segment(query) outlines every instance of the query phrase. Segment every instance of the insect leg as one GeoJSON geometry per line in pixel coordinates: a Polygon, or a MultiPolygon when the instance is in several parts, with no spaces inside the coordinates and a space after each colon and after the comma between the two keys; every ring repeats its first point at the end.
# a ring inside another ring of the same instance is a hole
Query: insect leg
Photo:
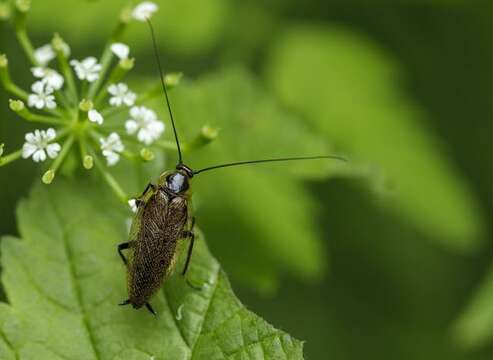
{"type": "Polygon", "coordinates": [[[130,299],[126,299],[128,300],[125,300],[118,304],[119,306],[123,306],[127,305],[131,303],[130,299]]]}
{"type": "Polygon", "coordinates": [[[190,238],[190,244],[188,250],[187,256],[184,268],[181,275],[185,275],[188,269],[189,264],[191,259],[194,243],[195,237],[195,235],[193,231],[195,223],[195,217],[193,217],[192,220],[191,226],[191,230],[185,231],[183,233],[183,237],[186,238],[190,238]]]}
{"type": "Polygon", "coordinates": [[[144,200],[143,199],[149,190],[149,189],[156,190],[156,186],[154,184],[150,183],[146,186],[146,187],[142,194],[139,196],[134,198],[136,207],[139,208],[144,202],[144,200]]]}
{"type": "Polygon", "coordinates": [[[129,241],[131,242],[127,242],[119,244],[117,248],[118,250],[119,255],[126,266],[127,263],[127,260],[123,254],[122,250],[124,250],[130,248],[130,246],[132,246],[133,241],[129,241]]]}
{"type": "Polygon", "coordinates": [[[145,303],[146,308],[155,316],[157,316],[157,314],[149,303],[145,303]]]}
{"type": "Polygon", "coordinates": [[[154,184],[150,183],[149,183],[145,189],[140,197],[140,198],[145,196],[145,195],[148,191],[149,189],[156,190],[156,186],[154,184]]]}

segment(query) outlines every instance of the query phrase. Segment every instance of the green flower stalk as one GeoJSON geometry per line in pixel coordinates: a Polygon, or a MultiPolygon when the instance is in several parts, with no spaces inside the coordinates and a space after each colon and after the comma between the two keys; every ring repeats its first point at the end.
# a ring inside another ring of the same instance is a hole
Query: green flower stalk
{"type": "MultiPolygon", "coordinates": [[[[12,17],[17,39],[32,65],[31,72],[35,80],[28,92],[13,82],[9,69],[9,62],[6,54],[0,54],[0,85],[14,97],[9,100],[9,108],[24,120],[45,125],[44,129],[35,129],[25,135],[25,141],[22,148],[4,155],[4,145],[0,144],[0,167],[19,159],[31,159],[36,163],[49,163],[42,176],[43,183],[51,184],[70,151],[80,152],[80,166],[85,170],[97,169],[120,200],[127,203],[129,198],[109,170],[123,158],[143,163],[154,160],[156,151],[177,149],[175,144],[162,139],[165,129],[164,123],[153,110],[145,106],[145,102],[159,95],[154,85],[148,92],[138,95],[123,81],[135,65],[135,59],[130,56],[130,48],[120,40],[130,21],[144,22],[157,11],[157,4],[145,1],[132,8],[125,9],[100,58],[92,56],[81,59],[71,59],[71,49],[59,34],[54,34],[51,42],[38,48],[33,46],[26,27],[26,21],[31,5],[29,0],[16,0],[13,6],[2,4],[0,8],[0,17],[4,19],[12,17]],[[120,121],[122,112],[128,114],[126,122],[120,121]]],[[[210,131],[201,131],[198,138],[183,146],[189,150],[205,145],[213,138],[210,131]]],[[[179,85],[182,73],[166,74],[165,81],[170,89],[179,85]]]]}

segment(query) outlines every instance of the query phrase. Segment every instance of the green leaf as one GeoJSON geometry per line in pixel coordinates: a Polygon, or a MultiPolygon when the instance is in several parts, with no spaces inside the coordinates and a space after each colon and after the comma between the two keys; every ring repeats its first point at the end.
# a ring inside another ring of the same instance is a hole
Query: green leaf
{"type": "Polygon", "coordinates": [[[480,246],[483,226],[477,205],[464,178],[454,167],[438,140],[425,125],[427,115],[410,99],[405,96],[398,83],[399,69],[380,48],[367,39],[344,29],[300,26],[293,28],[284,35],[272,51],[266,71],[270,84],[286,105],[300,112],[329,139],[339,148],[349,153],[352,162],[369,168],[369,172],[377,175],[389,184],[387,194],[391,194],[387,205],[412,221],[419,229],[444,246],[458,250],[471,250],[480,246]]]}
{"type": "MultiPolygon", "coordinates": [[[[319,280],[326,267],[326,261],[316,222],[317,208],[313,199],[300,179],[326,179],[337,171],[338,167],[347,165],[336,161],[318,160],[277,164],[268,164],[230,169],[223,169],[200,175],[193,179],[194,201],[197,212],[197,221],[210,237],[210,245],[229,273],[235,278],[259,290],[268,292],[274,289],[280,276],[286,272],[304,280],[319,280]]],[[[220,129],[218,139],[199,151],[184,155],[184,161],[195,169],[210,165],[242,160],[301,155],[332,154],[326,139],[315,132],[298,117],[282,110],[251,75],[241,68],[230,68],[183,85],[173,90],[171,97],[177,126],[182,142],[192,139],[204,124],[209,124],[220,129]]],[[[152,108],[163,109],[160,117],[167,119],[160,98],[152,108]]],[[[166,134],[172,141],[172,131],[166,134]]]]}
{"type": "Polygon", "coordinates": [[[484,345],[493,341],[493,269],[491,269],[483,282],[466,308],[457,320],[454,327],[453,332],[455,338],[462,346],[469,347],[476,347],[484,345]]]}
{"type": "MultiPolygon", "coordinates": [[[[232,67],[201,77],[198,81],[187,83],[175,89],[171,95],[178,130],[183,140],[194,136],[203,124],[209,124],[219,129],[219,137],[210,145],[198,152],[186,157],[186,160],[197,169],[208,165],[241,160],[277,157],[333,154],[329,141],[303,120],[282,108],[276,101],[251,74],[241,67],[232,67]]],[[[333,174],[341,166],[341,162],[329,160],[262,165],[251,168],[265,172],[277,171],[303,178],[313,178],[324,179],[333,174]]],[[[160,99],[155,104],[154,108],[165,110],[160,99]]],[[[163,110],[162,117],[167,119],[167,115],[163,110]]],[[[171,130],[167,135],[172,139],[171,130]]],[[[343,167],[348,166],[342,162],[343,167]]]]}
{"type": "MultiPolygon", "coordinates": [[[[116,252],[116,244],[125,240],[127,233],[125,222],[128,214],[119,207],[110,194],[94,184],[58,181],[56,186],[37,186],[27,201],[21,201],[17,214],[21,238],[5,237],[2,241],[2,279],[10,304],[0,303],[0,358],[5,359],[171,359],[237,359],[244,358],[267,359],[302,359],[302,343],[279,331],[245,308],[233,294],[226,276],[215,259],[208,252],[203,237],[199,236],[188,276],[190,281],[202,285],[202,291],[192,289],[180,275],[172,276],[151,302],[158,314],[156,319],[144,310],[136,311],[130,307],[118,307],[116,303],[126,298],[125,271],[116,252]]],[[[178,266],[184,266],[182,257],[178,266]]]]}

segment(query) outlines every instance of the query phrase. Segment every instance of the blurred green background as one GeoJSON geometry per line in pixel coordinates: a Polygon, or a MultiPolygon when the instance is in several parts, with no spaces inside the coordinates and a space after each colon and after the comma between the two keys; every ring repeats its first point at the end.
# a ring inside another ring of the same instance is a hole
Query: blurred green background
{"type": "MultiPolygon", "coordinates": [[[[256,157],[334,152],[345,154],[352,160],[349,166],[304,165],[220,172],[196,181],[195,196],[199,226],[204,230],[212,250],[231,276],[232,285],[244,303],[271,323],[305,342],[306,359],[491,359],[493,355],[493,275],[489,275],[492,264],[493,154],[493,3],[461,0],[343,1],[313,0],[160,0],[155,22],[166,68],[185,72],[186,82],[172,94],[179,124],[185,136],[206,122],[222,128],[219,139],[203,152],[188,156],[192,165],[256,157]]],[[[49,41],[54,31],[60,32],[72,48],[75,58],[95,54],[93,49],[101,49],[125,0],[33,0],[29,29],[37,47],[49,41]]],[[[14,210],[18,199],[28,194],[31,183],[40,179],[31,162],[21,161],[0,169],[0,234],[16,234],[14,210]]],[[[155,77],[156,71],[146,26],[133,25],[126,39],[138,63],[133,79],[155,77]]],[[[0,23],[0,51],[9,53],[14,78],[25,87],[31,82],[27,64],[8,24],[0,23]]],[[[0,139],[12,150],[22,145],[24,133],[33,128],[7,112],[7,96],[2,89],[0,101],[0,139]]]]}

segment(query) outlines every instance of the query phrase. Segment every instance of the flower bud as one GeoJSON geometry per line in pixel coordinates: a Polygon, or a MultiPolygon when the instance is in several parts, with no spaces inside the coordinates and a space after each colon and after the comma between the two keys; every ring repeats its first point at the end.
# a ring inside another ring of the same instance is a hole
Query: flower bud
{"type": "Polygon", "coordinates": [[[122,69],[126,71],[130,71],[134,66],[135,63],[135,59],[133,58],[125,58],[127,59],[122,59],[119,63],[119,65],[122,69]]]}
{"type": "Polygon", "coordinates": [[[27,13],[30,9],[31,5],[31,1],[29,0],[16,0],[15,4],[18,11],[23,13],[27,13]]]}
{"type": "Polygon", "coordinates": [[[4,144],[2,144],[4,143],[0,144],[0,159],[2,155],[3,155],[4,149],[4,144]]]}
{"type": "Polygon", "coordinates": [[[92,101],[85,99],[81,100],[81,101],[79,105],[79,109],[84,112],[88,112],[93,109],[93,105],[92,101]]]}
{"type": "Polygon", "coordinates": [[[150,161],[154,159],[155,155],[150,149],[146,148],[142,148],[140,152],[140,154],[143,160],[146,161],[150,161]]]}
{"type": "Polygon", "coordinates": [[[53,38],[51,44],[55,52],[63,54],[65,57],[69,57],[70,53],[70,48],[68,45],[58,33],[55,33],[53,38]]]}
{"type": "Polygon", "coordinates": [[[180,84],[179,83],[183,75],[183,73],[179,72],[181,73],[170,73],[165,76],[165,83],[167,87],[171,88],[175,87],[180,84]]]}
{"type": "Polygon", "coordinates": [[[6,20],[10,18],[11,14],[11,9],[10,4],[6,2],[2,2],[1,4],[0,2],[0,20],[6,20]]]}
{"type": "Polygon", "coordinates": [[[19,112],[25,109],[25,105],[23,101],[19,100],[17,100],[9,99],[9,106],[11,110],[15,112],[19,112]]]}
{"type": "Polygon", "coordinates": [[[201,134],[205,139],[210,141],[215,139],[218,135],[219,131],[217,128],[212,127],[208,125],[204,125],[201,130],[201,134]]]}
{"type": "Polygon", "coordinates": [[[92,169],[94,163],[93,161],[93,157],[89,155],[85,155],[83,161],[83,165],[86,170],[92,169]]]}
{"type": "Polygon", "coordinates": [[[42,181],[43,183],[48,185],[52,183],[52,182],[55,177],[55,171],[51,169],[47,170],[42,177],[42,181]]]}
{"type": "Polygon", "coordinates": [[[4,54],[0,54],[0,68],[4,68],[8,66],[8,59],[6,55],[4,54]]]}
{"type": "Polygon", "coordinates": [[[120,21],[125,24],[128,24],[132,19],[132,8],[127,6],[121,12],[120,17],[120,21]]]}

